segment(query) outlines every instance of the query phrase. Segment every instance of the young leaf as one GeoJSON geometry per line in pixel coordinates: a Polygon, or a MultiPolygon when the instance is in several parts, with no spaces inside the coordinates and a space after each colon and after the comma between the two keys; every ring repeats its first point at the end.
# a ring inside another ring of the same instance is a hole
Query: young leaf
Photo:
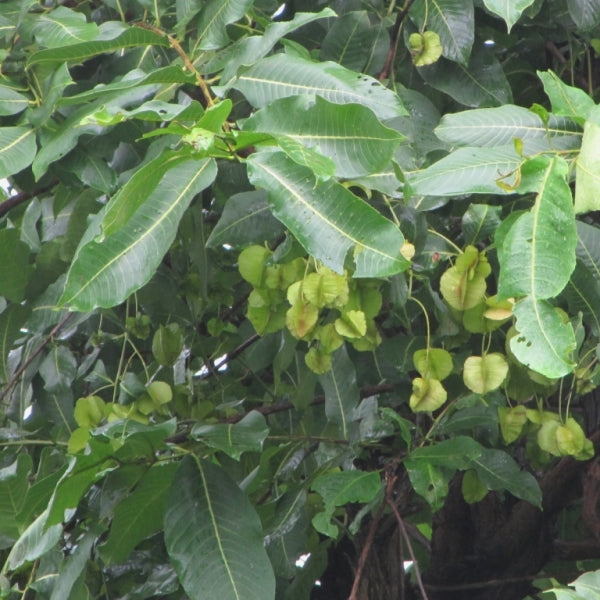
{"type": "Polygon", "coordinates": [[[281,152],[259,152],[252,155],[248,161],[248,174],[252,183],[267,190],[274,215],[287,226],[307,252],[338,273],[343,273],[347,254],[352,251],[354,260],[356,277],[379,277],[393,274],[405,270],[409,264],[400,253],[404,239],[399,229],[369,205],[335,181],[317,182],[311,171],[293,162],[281,152]]]}
{"type": "Polygon", "coordinates": [[[427,379],[429,377],[441,381],[448,377],[452,371],[453,367],[452,357],[448,351],[440,348],[430,348],[426,349],[421,349],[416,351],[413,356],[413,362],[417,370],[422,377],[427,379]]]}
{"type": "Polygon", "coordinates": [[[431,412],[441,407],[447,401],[447,393],[439,380],[431,379],[419,378],[413,379],[412,385],[412,393],[409,400],[410,408],[415,412],[431,412]]]}
{"type": "Polygon", "coordinates": [[[485,394],[498,388],[504,381],[508,373],[508,365],[503,355],[496,353],[491,353],[481,357],[473,356],[468,357],[464,363],[463,378],[465,385],[472,391],[479,394],[485,394]]]}
{"type": "Polygon", "coordinates": [[[259,518],[246,496],[221,468],[208,461],[193,456],[184,458],[175,474],[164,518],[165,541],[168,553],[186,594],[197,600],[213,600],[218,597],[222,600],[275,600],[275,579],[271,565],[263,545],[263,534],[259,518]]]}

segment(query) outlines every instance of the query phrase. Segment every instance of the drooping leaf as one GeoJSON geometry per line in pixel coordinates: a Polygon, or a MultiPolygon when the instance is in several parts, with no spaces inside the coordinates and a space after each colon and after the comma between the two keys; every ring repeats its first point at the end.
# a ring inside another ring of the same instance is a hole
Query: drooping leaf
{"type": "Polygon", "coordinates": [[[40,15],[40,18],[36,20],[33,31],[37,41],[43,46],[50,48],[56,48],[91,41],[98,35],[99,29],[95,23],[86,21],[85,14],[70,9],[64,6],[58,6],[53,10],[40,15]]]}
{"type": "Polygon", "coordinates": [[[33,466],[31,457],[26,453],[20,453],[12,464],[0,469],[0,533],[4,536],[15,539],[19,537],[19,525],[16,518],[20,512],[29,486],[28,476],[33,466]]]}
{"type": "Polygon", "coordinates": [[[585,31],[592,29],[600,22],[600,2],[597,0],[567,0],[567,4],[571,18],[572,18],[578,28],[585,31]]]}
{"type": "Polygon", "coordinates": [[[573,119],[581,125],[586,121],[595,104],[593,99],[581,89],[576,87],[570,86],[563,82],[554,72],[549,70],[545,72],[538,71],[537,74],[544,86],[544,90],[551,102],[552,108],[552,112],[557,115],[563,115],[573,119]]]}
{"type": "Polygon", "coordinates": [[[522,168],[525,185],[526,173],[531,175],[527,190],[538,191],[534,207],[528,212],[518,217],[504,238],[499,258],[501,267],[498,286],[498,294],[500,298],[518,297],[528,294],[537,299],[555,298],[566,285],[575,267],[575,250],[577,243],[577,235],[570,189],[566,179],[569,165],[562,159],[542,156],[532,160],[522,168]]]}
{"type": "Polygon", "coordinates": [[[39,66],[54,66],[65,62],[72,63],[79,63],[92,57],[102,53],[119,51],[126,48],[149,45],[168,46],[169,42],[166,37],[142,27],[128,27],[117,22],[109,22],[99,29],[107,35],[106,39],[88,41],[72,44],[59,48],[46,49],[35,52],[29,57],[28,67],[39,66]],[[114,36],[108,38],[108,34],[114,36]]]}
{"type": "Polygon", "coordinates": [[[597,191],[600,180],[600,153],[598,149],[600,142],[600,109],[596,106],[591,110],[585,123],[583,139],[579,156],[577,160],[575,199],[575,213],[582,213],[600,209],[600,202],[598,198],[597,191]]]}
{"type": "Polygon", "coordinates": [[[426,26],[428,30],[432,31],[438,34],[442,42],[444,55],[447,58],[467,65],[474,39],[474,9],[472,0],[433,0],[427,3],[421,2],[414,3],[411,9],[410,14],[419,28],[426,26]]]}
{"type": "Polygon", "coordinates": [[[30,262],[29,257],[30,253],[29,248],[26,243],[19,240],[19,229],[14,228],[0,230],[0,257],[2,257],[0,264],[0,295],[14,302],[21,302],[24,297],[26,287],[33,274],[33,267],[30,262]]]}
{"type": "Polygon", "coordinates": [[[436,410],[442,406],[447,400],[447,392],[439,380],[431,378],[426,378],[418,377],[413,379],[412,384],[412,393],[409,399],[409,405],[413,412],[431,412],[436,410]]]}
{"type": "Polygon", "coordinates": [[[37,150],[34,131],[32,128],[23,126],[16,126],[14,127],[4,127],[0,128],[0,178],[5,178],[26,168],[33,162],[37,150]]]}
{"type": "Polygon", "coordinates": [[[115,509],[111,527],[106,543],[100,547],[100,551],[104,561],[108,564],[117,564],[123,562],[139,542],[145,539],[160,529],[168,496],[171,491],[172,482],[177,468],[177,463],[158,463],[149,469],[137,484],[134,490],[120,502],[115,509]]]}
{"type": "Polygon", "coordinates": [[[517,153],[513,145],[488,148],[460,148],[423,170],[404,173],[414,194],[426,196],[451,196],[473,193],[507,194],[507,190],[498,184],[503,183],[511,185],[515,182],[516,172],[523,160],[517,153]]]}
{"type": "MultiPolygon", "coordinates": [[[[88,311],[98,306],[110,307],[121,302],[150,279],[175,236],[180,218],[196,194],[212,183],[216,173],[216,166],[211,159],[198,160],[189,158],[176,162],[155,187],[145,190],[141,205],[120,228],[101,238],[84,237],[69,271],[64,291],[59,303],[80,311],[88,311]]],[[[98,234],[97,225],[91,225],[98,234]]],[[[116,201],[113,209],[118,212],[116,201]]],[[[122,196],[127,199],[127,192],[122,196]]]]}
{"type": "Polygon", "coordinates": [[[576,346],[574,331],[570,323],[550,304],[544,300],[538,300],[532,297],[527,297],[515,304],[514,311],[516,318],[516,328],[519,333],[510,339],[510,349],[521,363],[549,378],[557,378],[572,372],[574,365],[572,354],[576,346]]]}
{"type": "Polygon", "coordinates": [[[500,17],[506,22],[509,34],[513,25],[518,21],[525,9],[535,2],[532,0],[483,0],[486,8],[500,17]]]}
{"type": "Polygon", "coordinates": [[[450,96],[463,105],[473,107],[500,106],[512,102],[512,92],[503,70],[495,55],[485,47],[473,53],[467,65],[441,58],[434,64],[419,68],[419,73],[426,83],[450,96]]]}
{"type": "Polygon", "coordinates": [[[471,204],[462,217],[462,228],[465,239],[468,245],[473,245],[486,238],[496,231],[501,222],[501,206],[493,206],[486,204],[471,204]]]}
{"type": "Polygon", "coordinates": [[[593,275],[593,273],[578,259],[576,268],[572,274],[568,284],[563,293],[567,300],[571,314],[582,313],[584,322],[590,326],[595,335],[600,335],[600,283],[593,275]]]}
{"type": "Polygon", "coordinates": [[[218,424],[210,425],[196,424],[189,435],[194,439],[223,452],[238,461],[244,452],[261,452],[264,441],[270,431],[264,417],[256,411],[252,411],[236,424],[218,424]]]}
{"type": "Polygon", "coordinates": [[[436,135],[449,144],[461,146],[503,146],[511,144],[517,139],[523,142],[523,153],[529,155],[545,150],[558,149],[564,150],[580,147],[582,134],[579,126],[568,118],[551,115],[545,124],[538,115],[525,108],[512,105],[505,105],[500,107],[478,109],[448,114],[444,116],[435,131],[436,135]]]}
{"type": "Polygon", "coordinates": [[[522,470],[510,455],[503,451],[494,449],[482,448],[481,455],[471,459],[472,465],[481,481],[491,490],[506,490],[514,496],[541,508],[542,494],[536,479],[530,473],[522,470]]]}
{"type": "Polygon", "coordinates": [[[216,49],[226,45],[230,41],[226,31],[226,25],[234,22],[243,17],[252,5],[255,0],[209,0],[202,8],[198,20],[198,31],[197,35],[200,42],[199,49],[206,50],[216,49]]]}
{"type": "Polygon", "coordinates": [[[348,439],[354,411],[358,405],[360,399],[356,383],[356,374],[354,366],[344,346],[343,346],[333,354],[331,362],[331,369],[319,377],[319,381],[324,391],[325,397],[325,412],[329,420],[337,425],[343,439],[348,439]]]}
{"type": "Polygon", "coordinates": [[[453,367],[452,357],[449,352],[441,348],[429,348],[417,350],[413,356],[413,360],[415,367],[422,377],[426,378],[430,377],[441,381],[448,377],[452,371],[453,367]]]}
{"type": "Polygon", "coordinates": [[[354,275],[358,277],[374,277],[388,275],[402,271],[409,265],[399,252],[404,241],[400,230],[371,207],[334,180],[318,183],[309,170],[296,164],[280,152],[260,152],[252,155],[248,162],[249,179],[257,186],[267,190],[274,215],[286,225],[307,251],[337,273],[343,273],[347,253],[351,252],[356,269],[354,275]]]}
{"type": "Polygon", "coordinates": [[[275,596],[275,580],[270,563],[264,548],[260,521],[248,499],[222,469],[209,462],[188,456],[181,463],[175,475],[171,495],[168,501],[164,520],[165,540],[168,552],[185,592],[191,597],[200,600],[212,600],[216,597],[226,600],[273,600],[275,596]]]}
{"type": "Polygon", "coordinates": [[[15,341],[22,335],[20,331],[27,319],[30,313],[30,307],[19,304],[10,304],[0,315],[0,383],[4,383],[8,382],[12,374],[11,369],[9,369],[8,355],[12,348],[15,341]]]}
{"type": "Polygon", "coordinates": [[[453,470],[437,466],[424,461],[406,461],[405,465],[412,486],[416,493],[420,494],[428,503],[434,512],[441,508],[448,493],[449,487],[449,483],[454,473],[453,470]]]}
{"type": "Polygon", "coordinates": [[[346,178],[358,177],[382,170],[388,166],[402,139],[399,133],[382,125],[369,109],[357,104],[347,105],[333,104],[319,97],[298,96],[275,101],[255,114],[244,123],[244,130],[268,133],[277,137],[281,135],[290,137],[296,141],[325,155],[334,161],[337,175],[346,178]]]}
{"type": "Polygon", "coordinates": [[[389,119],[407,114],[398,96],[369,76],[358,74],[332,62],[316,63],[297,57],[281,54],[261,60],[239,75],[233,86],[240,91],[253,106],[260,108],[277,99],[302,94],[318,95],[331,102],[339,104],[360,104],[369,108],[381,119],[389,119]]]}

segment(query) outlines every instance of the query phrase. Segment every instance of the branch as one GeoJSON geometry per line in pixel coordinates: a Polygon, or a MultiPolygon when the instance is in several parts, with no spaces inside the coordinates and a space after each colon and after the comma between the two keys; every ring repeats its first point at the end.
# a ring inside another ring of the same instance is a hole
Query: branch
{"type": "Polygon", "coordinates": [[[379,81],[382,81],[387,78],[392,70],[394,65],[401,26],[411,7],[415,0],[407,0],[403,8],[397,15],[396,20],[390,34],[390,45],[384,66],[378,77],[379,81]]]}
{"type": "Polygon", "coordinates": [[[30,192],[24,191],[11,196],[4,201],[0,203],[0,218],[1,218],[14,208],[27,201],[37,196],[45,193],[51,190],[56,184],[54,181],[53,183],[36,190],[30,192]]]}

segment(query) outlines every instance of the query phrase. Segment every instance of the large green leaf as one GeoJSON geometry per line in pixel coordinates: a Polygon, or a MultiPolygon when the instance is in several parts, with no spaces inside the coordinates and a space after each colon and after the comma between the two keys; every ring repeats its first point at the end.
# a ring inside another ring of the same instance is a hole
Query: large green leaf
{"type": "Polygon", "coordinates": [[[275,580],[271,566],[263,545],[263,536],[259,519],[246,496],[222,469],[207,461],[202,461],[194,457],[186,457],[176,472],[164,520],[164,527],[166,547],[185,592],[195,600],[273,600],[275,596],[275,580]]]}
{"type": "Polygon", "coordinates": [[[238,461],[244,452],[261,452],[264,441],[269,433],[269,429],[263,415],[256,411],[250,411],[242,420],[235,424],[195,424],[190,434],[192,438],[223,452],[238,461]]]}
{"type": "Polygon", "coordinates": [[[578,259],[576,267],[567,286],[564,291],[565,296],[569,305],[570,314],[582,313],[584,322],[589,325],[596,336],[600,336],[600,282],[588,268],[578,259]]]}
{"type": "Polygon", "coordinates": [[[538,300],[530,296],[517,302],[513,310],[516,320],[516,328],[518,333],[510,339],[510,349],[521,363],[549,378],[557,378],[569,374],[575,366],[572,359],[572,354],[576,346],[575,334],[571,325],[557,309],[545,300],[538,300]]]}
{"type": "Polygon", "coordinates": [[[567,0],[567,4],[571,18],[572,18],[578,28],[582,30],[592,30],[600,21],[600,0],[567,0]]]}
{"type": "Polygon", "coordinates": [[[0,116],[6,116],[20,113],[28,107],[29,101],[27,97],[10,87],[4,85],[0,85],[0,116]]]}
{"type": "Polygon", "coordinates": [[[405,270],[409,264],[400,253],[404,239],[399,229],[369,205],[351,193],[342,185],[332,180],[320,183],[316,181],[311,171],[297,164],[280,152],[256,152],[248,160],[248,175],[253,184],[267,190],[274,215],[286,225],[306,250],[337,273],[343,273],[347,254],[352,253],[356,277],[375,277],[391,275],[405,270]]]}
{"type": "Polygon", "coordinates": [[[356,374],[353,363],[349,357],[344,345],[332,355],[331,370],[318,378],[325,394],[325,411],[329,420],[338,425],[342,439],[349,439],[349,428],[354,416],[354,410],[358,405],[360,398],[356,384],[356,374]]]}
{"type": "Polygon", "coordinates": [[[32,163],[35,157],[36,151],[36,144],[34,130],[28,127],[18,126],[13,127],[4,127],[0,128],[0,178],[5,178],[24,169],[32,163]]]}
{"type": "Polygon", "coordinates": [[[591,110],[585,125],[583,139],[579,156],[577,160],[575,199],[575,212],[582,213],[600,209],[600,201],[598,197],[598,188],[600,184],[600,107],[596,106],[591,110]]]}
{"type": "Polygon", "coordinates": [[[372,24],[367,11],[360,11],[356,10],[347,13],[334,20],[333,24],[325,36],[321,44],[319,56],[321,60],[337,62],[345,67],[358,72],[367,72],[374,73],[380,71],[389,48],[389,35],[386,29],[379,24],[372,24]]]}
{"type": "Polygon", "coordinates": [[[533,4],[535,0],[484,0],[484,3],[487,9],[504,19],[507,25],[508,31],[509,32],[514,24],[518,21],[520,17],[526,8],[533,4]]]}
{"type": "Polygon", "coordinates": [[[13,343],[22,335],[21,330],[31,311],[30,307],[19,304],[10,304],[0,315],[0,383],[4,383],[8,382],[12,374],[9,368],[8,356],[13,347],[13,343]]]}
{"type": "Polygon", "coordinates": [[[162,35],[141,27],[128,27],[117,22],[109,22],[99,29],[104,39],[92,41],[87,41],[62,47],[42,50],[33,53],[28,59],[28,67],[37,66],[54,66],[65,62],[72,63],[79,63],[99,54],[118,51],[127,48],[138,46],[150,45],[169,46],[168,38],[162,35]]]}
{"type": "Polygon", "coordinates": [[[577,258],[581,261],[592,274],[595,280],[600,281],[600,228],[588,224],[578,220],[576,224],[577,229],[578,241],[576,251],[577,258]]]}
{"type": "Polygon", "coordinates": [[[403,137],[397,132],[383,126],[369,109],[358,104],[339,105],[331,103],[319,97],[304,95],[277,100],[259,111],[244,123],[244,130],[268,133],[275,136],[280,135],[288,136],[306,146],[317,150],[334,161],[337,175],[346,178],[358,177],[385,169],[389,164],[403,137]]]}
{"type": "Polygon", "coordinates": [[[523,191],[537,191],[536,202],[531,210],[517,218],[503,240],[499,258],[501,268],[498,285],[499,296],[503,298],[524,296],[528,294],[537,299],[545,299],[557,296],[567,284],[575,266],[575,252],[577,244],[577,233],[570,189],[567,182],[568,164],[562,158],[542,156],[530,161],[523,166],[523,191]]]}
{"type": "Polygon", "coordinates": [[[57,6],[54,10],[42,14],[35,22],[33,29],[37,41],[43,46],[49,48],[53,48],[86,42],[94,39],[98,34],[99,27],[93,22],[88,23],[84,14],[70,9],[64,6],[57,6]]]}
{"type": "Polygon", "coordinates": [[[428,446],[417,448],[411,452],[407,459],[407,464],[420,463],[424,462],[445,467],[451,469],[458,469],[462,470],[470,468],[470,461],[479,458],[483,451],[483,447],[470,437],[462,436],[456,436],[456,437],[428,446]]]}
{"type": "Polygon", "coordinates": [[[13,463],[1,469],[0,470],[0,534],[9,538],[18,539],[20,533],[18,523],[16,517],[22,508],[26,493],[29,487],[28,476],[32,468],[32,460],[28,453],[21,453],[13,463]]]}
{"type": "Polygon", "coordinates": [[[511,144],[517,139],[523,141],[523,153],[529,155],[544,151],[578,148],[581,143],[582,132],[574,122],[567,118],[550,115],[548,123],[544,124],[539,116],[530,110],[515,105],[506,105],[498,108],[488,108],[465,111],[445,115],[435,130],[437,137],[450,144],[461,146],[502,146],[511,144]]]}
{"type": "Polygon", "coordinates": [[[200,42],[199,48],[205,50],[216,49],[226,45],[230,41],[226,31],[226,25],[234,22],[243,17],[252,5],[254,0],[209,0],[203,7],[198,20],[198,31],[197,35],[200,42]]]}
{"type": "Polygon", "coordinates": [[[518,155],[512,143],[511,145],[488,148],[460,148],[422,171],[405,172],[406,178],[414,194],[426,196],[452,196],[473,193],[485,193],[498,194],[509,193],[499,183],[513,185],[516,179],[516,172],[524,159],[518,155]]]}
{"type": "Polygon", "coordinates": [[[587,119],[590,112],[595,106],[594,100],[587,94],[582,89],[565,84],[554,72],[550,71],[544,72],[538,71],[537,74],[544,86],[544,90],[546,94],[550,99],[553,113],[569,117],[581,124],[587,119]]]}
{"type": "Polygon", "coordinates": [[[474,9],[472,0],[429,0],[425,2],[414,2],[410,13],[419,28],[424,27],[428,30],[436,32],[440,37],[443,48],[443,55],[447,58],[466,65],[469,60],[474,39],[474,9]]]}
{"type": "Polygon", "coordinates": [[[30,262],[29,257],[29,248],[27,244],[19,240],[19,230],[15,228],[10,229],[4,229],[0,231],[0,282],[0,295],[15,302],[21,302],[24,297],[26,287],[33,273],[33,267],[30,262]]]}
{"type": "Polygon", "coordinates": [[[512,102],[512,92],[501,65],[491,51],[483,47],[471,56],[468,66],[441,58],[433,65],[419,68],[419,73],[429,85],[449,95],[462,105],[474,107],[499,106],[512,102]]]}
{"type": "Polygon", "coordinates": [[[316,63],[296,56],[279,54],[261,60],[239,75],[233,86],[240,91],[253,106],[260,108],[277,99],[302,94],[318,95],[333,103],[342,104],[360,104],[369,108],[381,119],[388,119],[407,114],[398,96],[371,77],[353,72],[333,62],[316,63]]]}
{"type": "MultiPolygon", "coordinates": [[[[216,172],[216,165],[212,159],[199,160],[188,158],[184,160],[174,160],[174,166],[168,170],[157,185],[143,190],[143,203],[119,228],[107,235],[94,238],[94,232],[99,235],[98,224],[93,225],[90,235],[84,237],[69,271],[64,291],[59,303],[80,311],[88,311],[98,306],[109,307],[120,303],[150,279],[174,239],[180,219],[194,197],[213,182],[216,172]]],[[[114,212],[118,212],[117,205],[122,199],[120,194],[113,205],[114,212]]],[[[122,197],[127,198],[125,190],[122,197]]]]}
{"type": "Polygon", "coordinates": [[[176,462],[163,464],[157,463],[146,472],[133,491],[124,498],[115,509],[111,527],[107,542],[100,548],[103,559],[109,564],[114,564],[123,562],[138,543],[160,529],[168,496],[171,491],[172,482],[177,466],[176,462]]]}

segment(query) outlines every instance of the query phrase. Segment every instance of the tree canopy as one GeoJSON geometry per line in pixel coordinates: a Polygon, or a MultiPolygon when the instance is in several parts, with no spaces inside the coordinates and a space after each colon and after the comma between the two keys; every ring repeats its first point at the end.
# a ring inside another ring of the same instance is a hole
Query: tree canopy
{"type": "Polygon", "coordinates": [[[598,387],[600,383],[600,110],[596,103],[600,74],[600,0],[293,0],[4,0],[0,10],[0,237],[0,599],[314,600],[596,598],[600,592],[600,493],[598,387]]]}

